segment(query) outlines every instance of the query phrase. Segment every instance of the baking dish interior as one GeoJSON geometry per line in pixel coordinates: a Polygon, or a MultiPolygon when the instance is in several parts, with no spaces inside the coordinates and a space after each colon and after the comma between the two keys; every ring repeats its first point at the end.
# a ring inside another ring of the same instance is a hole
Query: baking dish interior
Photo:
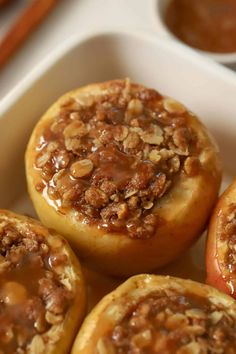
{"type": "Polygon", "coordinates": [[[1,107],[0,132],[0,204],[2,208],[8,208],[20,212],[34,215],[33,210],[27,196],[24,172],[24,153],[29,136],[36,122],[51,103],[61,95],[67,91],[85,84],[118,78],[130,77],[132,80],[154,88],[181,101],[188,107],[198,114],[215,137],[220,147],[225,170],[224,186],[228,183],[236,171],[234,164],[234,149],[236,145],[234,140],[236,108],[235,98],[236,82],[235,74],[200,56],[180,45],[159,39],[155,36],[118,31],[110,31],[102,33],[76,37],[66,43],[54,53],[21,83],[3,102],[1,107]]]}

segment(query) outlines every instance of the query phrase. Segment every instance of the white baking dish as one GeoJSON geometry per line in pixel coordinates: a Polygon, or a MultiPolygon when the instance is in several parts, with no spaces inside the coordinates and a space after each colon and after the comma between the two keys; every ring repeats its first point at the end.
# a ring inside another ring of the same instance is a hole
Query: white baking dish
{"type": "MultiPolygon", "coordinates": [[[[77,36],[66,42],[20,83],[3,101],[0,108],[0,207],[9,208],[22,212],[33,213],[30,204],[26,197],[26,191],[24,175],[24,162],[23,157],[26,144],[33,126],[40,116],[55,99],[66,91],[85,84],[109,79],[129,77],[133,80],[161,91],[182,101],[191,109],[198,114],[218,141],[224,163],[224,187],[235,173],[236,168],[234,164],[236,144],[235,140],[236,122],[236,77],[233,72],[206,59],[178,43],[174,43],[160,39],[153,35],[143,34],[117,30],[96,32],[92,34],[77,36]]],[[[180,261],[164,270],[169,273],[195,279],[203,279],[203,247],[199,242],[192,251],[180,261]],[[189,266],[183,266],[187,259],[189,266]]]]}

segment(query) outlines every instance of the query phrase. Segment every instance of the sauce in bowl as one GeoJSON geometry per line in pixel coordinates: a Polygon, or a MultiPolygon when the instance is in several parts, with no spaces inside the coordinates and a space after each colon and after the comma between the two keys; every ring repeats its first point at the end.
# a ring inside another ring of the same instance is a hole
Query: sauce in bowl
{"type": "Polygon", "coordinates": [[[172,0],[167,8],[166,12],[165,21],[170,31],[178,38],[190,46],[204,51],[216,53],[229,53],[236,52],[236,0],[172,0]]]}

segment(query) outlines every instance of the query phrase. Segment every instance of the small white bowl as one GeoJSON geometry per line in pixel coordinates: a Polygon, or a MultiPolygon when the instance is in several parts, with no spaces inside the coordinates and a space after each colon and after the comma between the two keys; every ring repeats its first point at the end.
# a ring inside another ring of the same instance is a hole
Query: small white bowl
{"type": "MultiPolygon", "coordinates": [[[[168,28],[165,22],[165,14],[168,6],[171,0],[152,0],[152,16],[155,28],[161,36],[178,41],[186,45],[188,45],[178,39],[168,28]]],[[[231,53],[227,54],[213,53],[205,51],[194,49],[196,48],[190,47],[195,50],[196,50],[200,53],[214,60],[219,63],[229,66],[236,64],[236,52],[231,53]]]]}

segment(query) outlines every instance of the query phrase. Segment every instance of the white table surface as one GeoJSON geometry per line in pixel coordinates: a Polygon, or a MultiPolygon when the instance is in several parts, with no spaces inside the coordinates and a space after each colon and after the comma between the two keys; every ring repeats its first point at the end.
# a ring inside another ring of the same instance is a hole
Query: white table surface
{"type": "MultiPolygon", "coordinates": [[[[43,23],[32,35],[9,63],[0,72],[0,99],[2,99],[11,89],[48,55],[56,47],[63,41],[76,33],[102,26],[106,27],[119,26],[123,28],[127,27],[139,30],[153,30],[153,24],[151,0],[62,0],[57,7],[43,23]]],[[[22,8],[30,0],[18,0],[14,6],[11,6],[0,13],[0,36],[3,36],[16,16],[22,8]]]]}

